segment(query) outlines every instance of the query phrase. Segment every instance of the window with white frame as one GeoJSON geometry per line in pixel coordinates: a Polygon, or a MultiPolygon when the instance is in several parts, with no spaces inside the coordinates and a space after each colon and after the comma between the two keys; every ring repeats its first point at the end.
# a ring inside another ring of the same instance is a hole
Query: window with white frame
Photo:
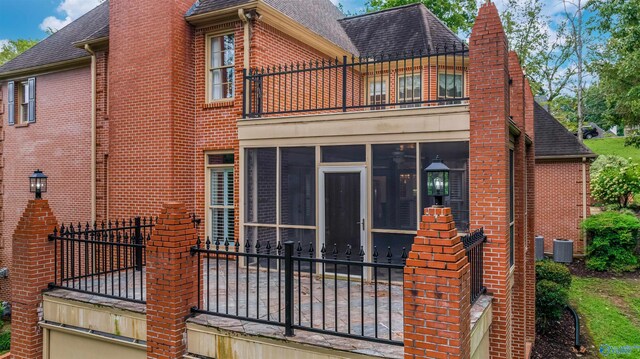
{"type": "Polygon", "coordinates": [[[438,99],[445,99],[450,98],[454,99],[463,97],[463,74],[445,73],[439,73],[438,78],[438,99]]]}
{"type": "Polygon", "coordinates": [[[420,74],[407,74],[398,76],[397,97],[397,103],[412,103],[414,104],[401,105],[401,108],[414,107],[419,107],[421,104],[413,102],[420,102],[422,97],[421,94],[421,78],[420,74]]]}
{"type": "Polygon", "coordinates": [[[208,235],[213,244],[217,241],[222,244],[228,241],[228,243],[234,243],[235,239],[234,232],[235,228],[234,195],[234,167],[233,169],[234,158],[233,154],[209,154],[207,157],[207,173],[209,181],[208,216],[208,235]]]}
{"type": "Polygon", "coordinates": [[[382,105],[386,104],[387,100],[387,85],[385,79],[372,79],[369,81],[368,92],[368,97],[369,105],[382,105]]]}
{"type": "Polygon", "coordinates": [[[28,81],[23,81],[25,82],[21,82],[19,90],[19,99],[20,103],[19,112],[19,123],[27,123],[29,118],[29,85],[28,81]]]}
{"type": "Polygon", "coordinates": [[[214,101],[219,100],[230,99],[234,97],[235,88],[234,84],[235,72],[234,63],[235,65],[235,41],[234,34],[225,34],[227,35],[213,36],[209,37],[209,53],[208,76],[208,92],[209,101],[214,101]]]}

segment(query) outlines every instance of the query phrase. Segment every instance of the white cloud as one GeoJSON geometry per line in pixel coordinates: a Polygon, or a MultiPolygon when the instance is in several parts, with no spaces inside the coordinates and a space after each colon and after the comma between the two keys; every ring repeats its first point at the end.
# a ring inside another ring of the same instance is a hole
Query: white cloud
{"type": "Polygon", "coordinates": [[[61,15],[57,16],[49,16],[45,18],[39,26],[42,31],[52,30],[56,31],[62,28],[98,5],[102,0],[62,0],[56,11],[61,15]]]}

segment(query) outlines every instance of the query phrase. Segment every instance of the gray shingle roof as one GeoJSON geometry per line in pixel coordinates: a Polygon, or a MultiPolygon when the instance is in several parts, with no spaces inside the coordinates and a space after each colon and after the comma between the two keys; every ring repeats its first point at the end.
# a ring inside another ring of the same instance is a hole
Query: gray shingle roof
{"type": "Polygon", "coordinates": [[[552,157],[575,156],[595,157],[596,155],[589,149],[578,141],[575,135],[571,133],[555,118],[545,109],[536,102],[534,112],[534,123],[535,157],[552,157]]]}
{"type": "MultiPolygon", "coordinates": [[[[354,54],[358,54],[358,51],[345,31],[336,21],[344,18],[344,14],[329,0],[262,0],[267,4],[319,35],[327,39],[347,51],[354,54]]],[[[187,16],[197,15],[234,6],[249,4],[257,0],[200,0],[188,11],[187,16]]]]}
{"type": "Polygon", "coordinates": [[[409,5],[357,16],[341,19],[340,23],[362,55],[369,55],[403,53],[409,51],[429,51],[434,52],[438,50],[443,51],[445,44],[450,50],[453,45],[462,46],[462,41],[431,12],[421,3],[409,5]]]}
{"type": "Polygon", "coordinates": [[[0,67],[0,74],[44,65],[67,61],[90,56],[85,50],[75,47],[74,43],[87,39],[92,38],[92,35],[97,34],[103,37],[108,35],[109,11],[108,1],[106,1],[92,10],[40,42],[19,56],[6,63],[0,67]]]}

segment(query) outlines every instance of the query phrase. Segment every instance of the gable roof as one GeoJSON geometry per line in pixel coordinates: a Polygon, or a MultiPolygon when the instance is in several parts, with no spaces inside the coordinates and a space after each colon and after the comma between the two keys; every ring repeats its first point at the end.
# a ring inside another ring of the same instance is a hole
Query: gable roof
{"type": "Polygon", "coordinates": [[[23,53],[0,67],[0,74],[10,72],[21,70],[88,57],[90,56],[85,50],[74,46],[74,43],[91,38],[95,33],[103,37],[108,35],[109,13],[109,6],[107,0],[87,13],[51,35],[23,53]]]}
{"type": "Polygon", "coordinates": [[[545,109],[535,101],[534,106],[534,127],[535,149],[535,158],[572,157],[597,157],[594,153],[583,144],[579,142],[575,135],[571,133],[555,118],[545,109]]]}
{"type": "Polygon", "coordinates": [[[454,46],[466,46],[452,31],[421,3],[408,5],[342,19],[340,23],[362,55],[369,55],[403,53],[409,51],[427,51],[431,52],[442,51],[446,46],[450,49],[454,46]]]}
{"type": "MultiPolygon", "coordinates": [[[[337,21],[344,18],[344,14],[329,0],[261,0],[266,4],[272,7],[288,17],[304,26],[315,33],[327,39],[350,53],[357,54],[358,50],[344,30],[337,21]]],[[[257,2],[257,0],[198,0],[185,16],[190,16],[202,14],[235,6],[239,6],[257,2]]]]}

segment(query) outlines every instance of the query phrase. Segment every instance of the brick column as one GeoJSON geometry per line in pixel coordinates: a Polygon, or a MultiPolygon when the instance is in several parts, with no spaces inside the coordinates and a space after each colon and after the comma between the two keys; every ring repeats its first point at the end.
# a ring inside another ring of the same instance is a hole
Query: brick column
{"type": "Polygon", "coordinates": [[[510,262],[509,207],[509,118],[510,106],[509,101],[510,91],[509,84],[507,39],[502,26],[498,11],[494,3],[486,2],[480,8],[471,34],[469,47],[470,133],[470,223],[473,228],[483,227],[488,238],[484,253],[484,277],[488,292],[493,295],[493,320],[490,332],[490,351],[492,359],[512,359],[512,307],[513,279],[510,262]]]}
{"type": "MultiPolygon", "coordinates": [[[[515,241],[514,252],[515,257],[514,264],[513,311],[513,357],[520,358],[525,358],[526,326],[526,314],[529,308],[526,307],[525,277],[526,267],[525,257],[527,224],[526,219],[526,205],[519,205],[514,208],[515,219],[514,224],[515,241]]],[[[526,204],[526,164],[525,153],[526,149],[525,142],[525,99],[524,95],[525,77],[519,62],[516,52],[509,51],[509,72],[511,80],[510,93],[510,111],[513,124],[521,131],[520,135],[513,135],[514,165],[514,189],[515,203],[526,204]]]]}
{"type": "Polygon", "coordinates": [[[55,275],[54,271],[55,249],[54,242],[48,241],[48,235],[52,233],[57,223],[56,219],[46,200],[30,200],[18,224],[13,236],[13,265],[12,296],[13,300],[12,319],[11,352],[14,359],[39,359],[43,357],[43,333],[38,324],[41,314],[42,292],[48,288],[48,284],[54,282],[55,275]]]}
{"type": "Polygon", "coordinates": [[[470,293],[469,266],[463,243],[457,233],[450,208],[426,208],[421,225],[408,257],[404,272],[404,338],[405,358],[418,359],[434,358],[443,359],[468,359],[470,355],[470,293]]]}
{"type": "Polygon", "coordinates": [[[182,358],[186,353],[186,320],[190,313],[190,309],[197,305],[197,257],[190,255],[190,248],[196,244],[196,231],[190,217],[182,203],[170,202],[163,206],[158,222],[146,247],[147,325],[147,358],[166,359],[175,359],[182,358]]]}

